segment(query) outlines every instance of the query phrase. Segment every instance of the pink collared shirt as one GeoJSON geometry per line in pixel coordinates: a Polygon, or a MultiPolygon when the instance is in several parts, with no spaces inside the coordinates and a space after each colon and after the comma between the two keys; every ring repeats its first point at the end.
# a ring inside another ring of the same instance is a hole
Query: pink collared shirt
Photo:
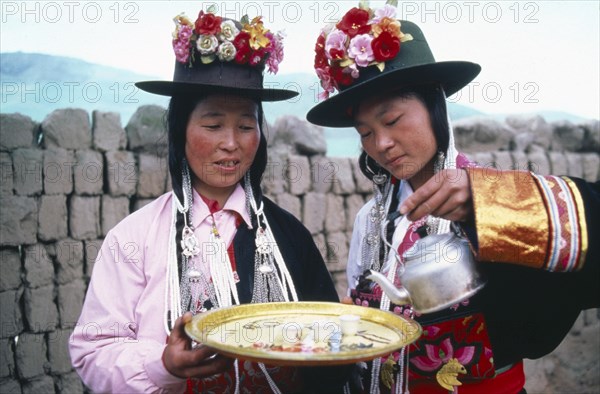
{"type": "MultiPolygon", "coordinates": [[[[70,339],[69,347],[72,363],[86,385],[94,392],[129,393],[138,392],[185,392],[186,380],[171,375],[165,368],[161,360],[167,337],[164,327],[167,255],[172,217],[172,193],[167,193],[125,218],[108,233],[98,254],[81,315],[70,339]]],[[[236,216],[243,218],[245,225],[250,226],[250,219],[245,207],[245,196],[243,188],[238,184],[222,209],[213,215],[220,235],[229,246],[236,232],[236,216]]],[[[195,232],[201,244],[207,243],[212,224],[209,208],[194,190],[192,222],[195,232]]]]}

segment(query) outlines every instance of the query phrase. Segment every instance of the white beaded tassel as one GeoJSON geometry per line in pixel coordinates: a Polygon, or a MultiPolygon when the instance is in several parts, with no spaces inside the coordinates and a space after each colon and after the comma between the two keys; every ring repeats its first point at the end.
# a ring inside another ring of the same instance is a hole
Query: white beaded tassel
{"type": "Polygon", "coordinates": [[[215,231],[211,231],[209,238],[210,242],[215,248],[207,257],[208,258],[210,271],[219,307],[223,307],[232,306],[232,295],[236,306],[240,303],[231,264],[227,251],[227,247],[225,243],[220,237],[215,234],[215,231]]]}
{"type": "Polygon", "coordinates": [[[176,240],[176,217],[178,209],[184,209],[179,202],[175,193],[172,193],[172,217],[169,236],[167,266],[165,292],[165,309],[164,324],[167,335],[170,335],[171,330],[175,320],[182,315],[180,288],[178,273],[178,267],[176,240]]]}

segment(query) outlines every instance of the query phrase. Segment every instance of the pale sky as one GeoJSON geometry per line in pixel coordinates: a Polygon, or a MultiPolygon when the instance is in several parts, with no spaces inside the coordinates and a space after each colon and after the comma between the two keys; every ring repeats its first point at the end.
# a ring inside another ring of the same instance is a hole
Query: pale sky
{"type": "MultiPolygon", "coordinates": [[[[399,1],[398,18],[412,20],[421,26],[437,60],[468,60],[481,64],[483,70],[474,83],[450,99],[488,113],[522,113],[543,110],[563,111],[587,118],[600,118],[599,68],[600,50],[600,1],[399,1]]],[[[327,23],[338,21],[349,8],[359,5],[357,1],[218,1],[209,2],[147,1],[0,1],[1,22],[0,47],[2,52],[35,52],[79,58],[91,62],[134,71],[163,79],[171,79],[174,57],[171,45],[172,17],[183,11],[194,21],[199,11],[214,3],[220,15],[237,19],[246,12],[251,17],[261,14],[266,27],[274,31],[284,30],[287,34],[285,41],[285,59],[280,67],[280,73],[313,72],[314,45],[320,29],[327,23]]],[[[385,1],[370,1],[373,7],[380,7],[385,1]]]]}

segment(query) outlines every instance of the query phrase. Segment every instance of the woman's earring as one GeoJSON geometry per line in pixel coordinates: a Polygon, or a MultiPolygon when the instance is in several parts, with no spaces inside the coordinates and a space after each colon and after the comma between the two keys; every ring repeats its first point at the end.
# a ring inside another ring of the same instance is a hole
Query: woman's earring
{"type": "Polygon", "coordinates": [[[387,175],[380,173],[373,175],[373,182],[378,186],[380,186],[384,184],[387,180],[387,175]]]}
{"type": "Polygon", "coordinates": [[[434,173],[438,174],[437,173],[444,169],[445,155],[445,153],[441,151],[438,151],[436,160],[434,164],[434,173]]]}
{"type": "Polygon", "coordinates": [[[386,204],[391,187],[391,182],[388,182],[388,175],[380,172],[372,176],[374,198],[375,202],[369,213],[370,223],[367,223],[367,235],[364,239],[365,245],[364,244],[365,255],[369,256],[367,261],[363,261],[363,272],[368,269],[372,269],[379,271],[381,267],[381,263],[379,259],[379,253],[381,241],[381,234],[382,224],[386,215],[386,204]]]}

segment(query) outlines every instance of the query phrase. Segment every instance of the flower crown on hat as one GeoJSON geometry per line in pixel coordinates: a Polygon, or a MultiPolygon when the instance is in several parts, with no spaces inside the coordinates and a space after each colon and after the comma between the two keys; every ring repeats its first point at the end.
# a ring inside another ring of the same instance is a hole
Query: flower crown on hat
{"type": "Polygon", "coordinates": [[[260,16],[253,18],[251,22],[246,15],[239,21],[243,29],[238,28],[233,20],[227,20],[215,15],[212,7],[205,12],[201,10],[196,20],[193,24],[190,19],[182,13],[173,18],[176,28],[173,34],[173,47],[177,61],[192,67],[198,56],[201,64],[209,64],[217,60],[224,62],[234,62],[238,64],[247,64],[251,66],[266,65],[270,73],[277,74],[279,64],[283,59],[283,35],[279,32],[274,34],[265,28],[260,16]]]}
{"type": "Polygon", "coordinates": [[[340,86],[349,86],[360,76],[360,70],[373,65],[383,71],[385,67],[385,62],[396,57],[400,50],[401,42],[413,40],[412,35],[401,33],[401,24],[396,18],[396,7],[397,1],[388,1],[383,8],[374,10],[368,7],[368,1],[361,1],[360,5],[349,10],[337,24],[325,26],[318,38],[315,47],[316,52],[314,66],[324,91],[319,94],[319,99],[325,99],[336,90],[340,90],[340,86]]]}

